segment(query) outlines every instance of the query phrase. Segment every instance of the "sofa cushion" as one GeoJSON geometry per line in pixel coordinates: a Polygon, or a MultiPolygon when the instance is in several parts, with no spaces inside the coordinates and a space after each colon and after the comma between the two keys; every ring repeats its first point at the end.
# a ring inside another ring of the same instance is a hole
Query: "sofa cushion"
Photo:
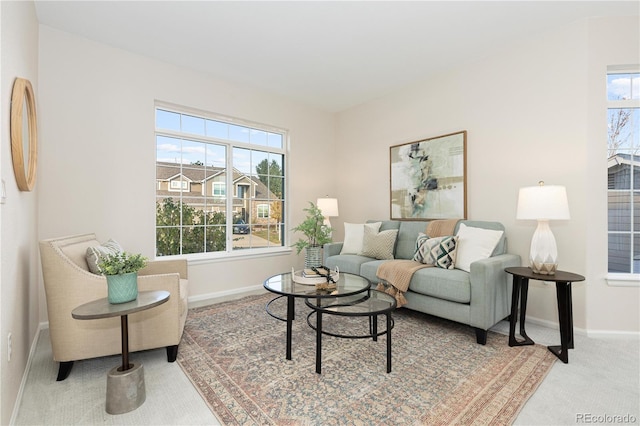
{"type": "Polygon", "coordinates": [[[364,231],[365,227],[370,227],[377,232],[379,231],[382,222],[378,222],[363,224],[358,224],[348,223],[344,222],[344,228],[345,234],[342,248],[340,254],[358,254],[362,252],[364,236],[364,231]]]}
{"type": "Polygon", "coordinates": [[[374,229],[370,227],[365,227],[364,230],[363,249],[360,255],[370,257],[377,259],[394,259],[394,251],[398,230],[393,229],[382,231],[376,233],[374,229]]]}
{"type": "Polygon", "coordinates": [[[471,299],[470,280],[470,274],[458,269],[449,270],[438,268],[424,268],[415,272],[410,282],[409,291],[441,299],[452,301],[458,303],[470,303],[471,299]]]}
{"type": "Polygon", "coordinates": [[[375,259],[359,255],[354,255],[348,254],[344,255],[340,254],[340,255],[329,256],[326,260],[325,265],[334,271],[337,266],[340,272],[345,272],[354,274],[359,275],[361,274],[361,265],[365,264],[375,259]]]}
{"type": "Polygon", "coordinates": [[[86,260],[90,271],[95,274],[102,274],[98,265],[102,257],[112,254],[118,254],[123,252],[123,250],[119,243],[109,238],[109,240],[101,245],[91,246],[86,249],[86,260]]]}
{"type": "Polygon", "coordinates": [[[397,259],[412,259],[415,253],[416,247],[416,239],[419,233],[426,233],[428,222],[424,221],[404,221],[400,223],[397,244],[396,242],[395,257],[397,259]]]}
{"type": "Polygon", "coordinates": [[[457,256],[455,267],[464,271],[470,272],[470,266],[473,262],[490,257],[504,233],[504,231],[492,230],[467,226],[461,223],[457,232],[458,240],[457,256]]]}
{"type": "Polygon", "coordinates": [[[375,288],[377,284],[381,281],[377,276],[377,270],[380,265],[387,260],[377,260],[369,259],[369,261],[361,265],[359,275],[360,275],[366,278],[372,283],[374,288],[375,288]]]}
{"type": "Polygon", "coordinates": [[[447,269],[454,269],[456,258],[456,249],[458,236],[446,236],[431,238],[424,233],[419,233],[416,243],[416,251],[412,260],[425,264],[447,269]]]}

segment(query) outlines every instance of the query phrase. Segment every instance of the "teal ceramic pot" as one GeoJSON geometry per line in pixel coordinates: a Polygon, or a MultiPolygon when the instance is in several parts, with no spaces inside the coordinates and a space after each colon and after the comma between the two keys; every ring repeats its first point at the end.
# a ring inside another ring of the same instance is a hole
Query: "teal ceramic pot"
{"type": "Polygon", "coordinates": [[[135,300],[138,294],[137,276],[137,272],[130,273],[119,275],[108,275],[106,276],[108,287],[108,299],[109,303],[116,304],[123,303],[135,300]]]}

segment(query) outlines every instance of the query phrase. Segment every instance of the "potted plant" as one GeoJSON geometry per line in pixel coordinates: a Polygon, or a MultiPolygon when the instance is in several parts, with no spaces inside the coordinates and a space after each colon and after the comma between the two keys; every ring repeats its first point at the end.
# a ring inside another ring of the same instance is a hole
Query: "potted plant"
{"type": "Polygon", "coordinates": [[[108,288],[108,301],[113,304],[123,303],[131,301],[136,299],[138,294],[137,277],[137,272],[146,265],[147,258],[139,254],[132,254],[125,252],[110,254],[102,257],[98,264],[101,273],[106,276],[108,288]]]}
{"type": "Polygon", "coordinates": [[[332,228],[324,225],[324,217],[320,209],[314,203],[309,202],[310,206],[302,210],[308,213],[304,221],[291,230],[294,232],[301,232],[305,237],[300,239],[292,246],[296,247],[298,255],[305,248],[305,269],[322,265],[322,260],[321,251],[324,244],[332,241],[331,236],[332,228]]]}

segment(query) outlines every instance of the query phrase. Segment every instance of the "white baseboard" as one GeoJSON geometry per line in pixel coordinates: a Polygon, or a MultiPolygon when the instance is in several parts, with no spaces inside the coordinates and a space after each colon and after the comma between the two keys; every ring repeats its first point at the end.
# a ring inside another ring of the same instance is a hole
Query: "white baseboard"
{"type": "MultiPolygon", "coordinates": [[[[592,338],[617,338],[640,339],[640,332],[634,331],[604,330],[592,330],[580,328],[574,326],[574,334],[581,335],[592,338]]],[[[527,316],[526,321],[527,323],[531,323],[555,330],[559,330],[559,324],[554,322],[533,317],[527,316]]]]}
{"type": "Polygon", "coordinates": [[[22,399],[28,376],[33,360],[37,346],[41,330],[48,327],[48,322],[46,323],[40,323],[38,328],[32,341],[27,361],[15,402],[10,420],[8,425],[14,425],[16,421],[22,399]]]}
{"type": "Polygon", "coordinates": [[[267,292],[262,285],[257,285],[255,286],[250,286],[237,289],[221,291],[194,296],[188,298],[188,305],[190,309],[222,302],[239,299],[245,296],[263,294],[267,292]]]}

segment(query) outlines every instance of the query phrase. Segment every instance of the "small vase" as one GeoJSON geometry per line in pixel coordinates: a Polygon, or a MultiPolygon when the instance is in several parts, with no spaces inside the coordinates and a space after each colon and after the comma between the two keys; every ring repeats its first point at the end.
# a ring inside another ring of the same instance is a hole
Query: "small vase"
{"type": "Polygon", "coordinates": [[[130,273],[119,275],[108,275],[106,276],[108,287],[108,301],[112,304],[118,304],[136,300],[138,293],[137,276],[137,272],[130,273]]]}
{"type": "Polygon", "coordinates": [[[305,250],[305,269],[313,267],[317,267],[322,265],[322,247],[319,246],[315,247],[307,247],[305,250]]]}

